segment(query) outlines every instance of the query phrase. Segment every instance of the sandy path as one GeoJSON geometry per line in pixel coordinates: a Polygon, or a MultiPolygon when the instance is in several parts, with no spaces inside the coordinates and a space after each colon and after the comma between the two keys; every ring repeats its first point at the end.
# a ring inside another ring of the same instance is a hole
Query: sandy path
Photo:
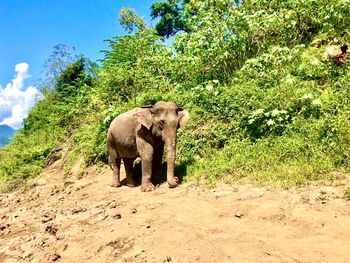
{"type": "Polygon", "coordinates": [[[350,262],[350,203],[340,198],[344,187],[312,187],[287,191],[241,186],[237,187],[222,185],[210,190],[183,185],[171,190],[164,184],[154,192],[142,193],[139,188],[112,188],[108,186],[110,179],[110,170],[105,170],[97,175],[89,175],[80,180],[63,179],[63,173],[51,168],[45,171],[37,186],[25,193],[0,194],[0,262],[200,262],[350,262]]]}

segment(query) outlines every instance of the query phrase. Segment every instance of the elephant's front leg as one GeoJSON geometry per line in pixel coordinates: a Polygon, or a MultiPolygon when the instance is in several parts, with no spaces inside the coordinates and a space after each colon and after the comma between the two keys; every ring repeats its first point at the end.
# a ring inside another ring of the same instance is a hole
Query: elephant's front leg
{"type": "Polygon", "coordinates": [[[154,185],[151,181],[152,169],[152,158],[149,158],[149,156],[145,157],[142,158],[141,156],[142,174],[141,187],[141,191],[146,192],[155,190],[156,187],[154,185]]]}
{"type": "Polygon", "coordinates": [[[152,145],[148,144],[143,144],[141,150],[140,148],[140,153],[142,170],[141,191],[146,192],[155,190],[156,187],[154,185],[151,180],[152,176],[152,166],[154,150],[152,145]]]}
{"type": "Polygon", "coordinates": [[[147,191],[151,191],[155,190],[156,187],[154,185],[151,180],[152,178],[152,166],[154,155],[154,141],[153,137],[148,134],[148,133],[141,129],[138,136],[136,138],[137,149],[140,157],[141,157],[142,178],[141,181],[141,191],[145,192],[147,191]]]}

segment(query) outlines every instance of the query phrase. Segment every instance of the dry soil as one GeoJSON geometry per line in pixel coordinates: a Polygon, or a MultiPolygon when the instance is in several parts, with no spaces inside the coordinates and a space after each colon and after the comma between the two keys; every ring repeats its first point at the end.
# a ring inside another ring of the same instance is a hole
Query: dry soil
{"type": "Polygon", "coordinates": [[[63,172],[51,166],[43,174],[34,187],[26,191],[0,195],[0,262],[187,262],[350,262],[350,203],[342,198],[344,186],[311,186],[286,191],[268,188],[258,188],[250,185],[230,186],[222,184],[210,189],[183,184],[174,189],[170,189],[163,183],[155,192],[142,193],[139,187],[131,188],[124,186],[120,188],[109,187],[111,171],[106,168],[99,172],[93,172],[81,179],[65,178],[63,172]]]}

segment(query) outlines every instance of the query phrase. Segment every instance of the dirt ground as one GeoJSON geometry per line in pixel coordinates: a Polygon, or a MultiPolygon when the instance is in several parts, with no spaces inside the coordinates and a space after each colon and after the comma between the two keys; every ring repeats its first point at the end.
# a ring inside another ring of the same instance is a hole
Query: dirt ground
{"type": "Polygon", "coordinates": [[[165,183],[154,192],[144,193],[138,188],[129,188],[125,186],[118,188],[109,187],[111,171],[107,168],[99,172],[94,172],[81,179],[64,178],[63,172],[50,166],[33,188],[23,193],[19,192],[0,195],[0,262],[187,262],[350,262],[350,202],[341,198],[345,186],[314,186],[286,191],[282,190],[254,187],[250,185],[230,186],[222,184],[213,189],[206,189],[183,184],[174,189],[169,189],[165,183]]]}

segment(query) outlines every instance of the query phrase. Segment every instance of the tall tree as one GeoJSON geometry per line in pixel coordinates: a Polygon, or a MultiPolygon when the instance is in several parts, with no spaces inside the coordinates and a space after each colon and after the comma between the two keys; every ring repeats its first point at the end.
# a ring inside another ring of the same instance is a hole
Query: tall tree
{"type": "Polygon", "coordinates": [[[137,14],[133,9],[129,8],[122,8],[119,14],[119,21],[121,25],[124,29],[126,31],[130,34],[131,33],[137,29],[138,30],[143,30],[146,28],[146,24],[144,20],[140,17],[137,14]]]}
{"type": "Polygon", "coordinates": [[[57,79],[65,68],[74,61],[74,57],[72,54],[76,47],[63,44],[58,44],[53,47],[52,52],[48,58],[44,63],[44,70],[46,79],[43,85],[48,87],[52,89],[55,84],[57,79]]]}
{"type": "Polygon", "coordinates": [[[186,23],[187,19],[185,15],[185,6],[190,0],[169,0],[161,2],[152,4],[151,9],[151,13],[152,19],[160,18],[159,22],[157,23],[155,27],[159,35],[165,37],[169,37],[174,35],[180,31],[187,31],[186,23]]]}

